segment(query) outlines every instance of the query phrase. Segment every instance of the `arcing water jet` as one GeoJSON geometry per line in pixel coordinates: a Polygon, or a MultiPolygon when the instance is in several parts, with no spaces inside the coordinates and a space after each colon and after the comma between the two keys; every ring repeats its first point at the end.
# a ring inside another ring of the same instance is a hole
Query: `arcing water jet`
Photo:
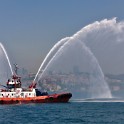
{"type": "Polygon", "coordinates": [[[13,76],[13,72],[11,64],[9,58],[5,49],[3,45],[1,44],[3,43],[0,43],[0,47],[1,47],[4,53],[8,63],[10,68],[10,70],[13,76]]]}
{"type": "Polygon", "coordinates": [[[13,75],[13,73],[9,58],[5,49],[3,45],[2,44],[1,42],[0,45],[0,78],[1,76],[0,81],[1,81],[0,85],[3,81],[4,83],[8,77],[12,75],[13,75]]]}
{"type": "Polygon", "coordinates": [[[45,58],[42,63],[34,79],[34,83],[40,71],[42,72],[47,65],[54,55],[59,49],[63,44],[69,40],[69,37],[67,37],[63,39],[59,41],[59,42],[54,45],[45,58]]]}
{"type": "MultiPolygon", "coordinates": [[[[114,73],[123,73],[123,61],[124,56],[123,52],[124,52],[123,48],[124,44],[124,22],[117,22],[115,18],[109,20],[105,19],[101,21],[97,21],[83,28],[72,36],[73,38],[79,40],[85,44],[88,48],[90,48],[91,53],[95,56],[100,63],[104,72],[114,73]]],[[[46,69],[44,66],[44,70],[49,70],[47,69],[50,68],[50,64],[48,63],[53,63],[51,61],[55,58],[56,52],[51,60],[49,58],[49,62],[47,61],[46,69]],[[49,67],[48,66],[49,64],[49,67]]],[[[98,79],[91,76],[90,75],[91,80],[97,81],[98,79]]],[[[95,92],[92,87],[92,91],[90,92],[95,92]]],[[[98,64],[94,64],[95,67],[98,64]]],[[[60,50],[62,47],[61,45],[60,50]]],[[[46,71],[44,73],[45,75],[46,71]]],[[[93,71],[90,72],[93,73],[93,71]]],[[[42,73],[42,75],[41,78],[43,75],[42,73]]],[[[96,73],[95,71],[94,73],[96,73]]],[[[59,50],[58,51],[59,53],[59,50]]]]}
{"type": "MultiPolygon", "coordinates": [[[[100,67],[96,59],[92,53],[91,53],[90,49],[87,48],[84,43],[73,37],[64,44],[60,48],[49,62],[39,78],[45,77],[43,76],[50,71],[48,70],[53,70],[57,72],[57,74],[59,70],[63,71],[64,73],[68,71],[72,71],[71,68],[73,68],[75,65],[76,63],[76,66],[80,66],[79,67],[82,72],[84,71],[88,72],[90,76],[89,81],[90,82],[88,87],[89,97],[96,98],[111,98],[111,93],[107,84],[104,79],[104,76],[100,67]],[[64,57],[66,59],[63,61],[64,57]],[[85,65],[86,65],[86,67],[82,66],[85,65]]],[[[77,78],[77,82],[75,82],[75,85],[71,86],[73,84],[66,84],[64,87],[68,88],[66,89],[73,93],[73,97],[74,97],[76,92],[78,92],[78,95],[83,93],[81,88],[85,88],[84,89],[87,87],[81,87],[84,86],[84,82],[79,82],[77,78]],[[77,87],[78,90],[75,90],[75,87],[77,87]],[[76,86],[77,85],[78,85],[80,86],[76,86]]],[[[81,96],[80,97],[81,99],[81,96]]]]}

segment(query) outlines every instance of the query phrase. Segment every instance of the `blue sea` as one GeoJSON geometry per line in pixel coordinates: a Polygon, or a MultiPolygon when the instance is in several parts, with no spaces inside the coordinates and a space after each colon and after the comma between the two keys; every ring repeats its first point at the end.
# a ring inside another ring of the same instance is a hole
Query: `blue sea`
{"type": "Polygon", "coordinates": [[[0,124],[124,124],[124,103],[122,102],[71,102],[67,103],[61,103],[55,104],[57,103],[48,104],[44,103],[40,104],[29,104],[9,105],[0,105],[0,124]]]}

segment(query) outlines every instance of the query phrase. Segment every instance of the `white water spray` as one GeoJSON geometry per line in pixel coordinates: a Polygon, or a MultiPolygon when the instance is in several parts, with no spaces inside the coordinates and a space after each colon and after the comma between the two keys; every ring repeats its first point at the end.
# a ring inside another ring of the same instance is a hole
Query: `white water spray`
{"type": "MultiPolygon", "coordinates": [[[[69,40],[60,47],[60,48],[49,62],[39,78],[40,80],[45,75],[50,68],[55,71],[56,69],[54,68],[61,69],[61,71],[64,67],[64,71],[68,68],[74,67],[75,62],[80,66],[80,69],[84,70],[87,68],[83,67],[82,69],[81,64],[85,63],[83,61],[83,59],[85,59],[80,53],[84,54],[85,52],[86,60],[87,58],[90,64],[91,62],[89,70],[93,71],[91,73],[90,86],[90,96],[97,98],[111,98],[111,94],[108,86],[104,79],[104,76],[100,67],[96,59],[89,49],[86,47],[84,43],[73,37],[71,37],[70,40],[69,40]],[[62,62],[63,56],[67,59],[66,60],[63,61],[62,62]],[[68,56],[72,54],[71,53],[74,55],[75,54],[75,56],[71,56],[71,58],[68,56]],[[67,67],[64,63],[64,61],[66,61],[67,67]],[[68,59],[70,59],[67,65],[67,60],[68,59]],[[75,50],[76,53],[73,53],[73,50],[75,50]],[[76,56],[76,60],[75,59],[73,60],[76,56]],[[76,61],[77,60],[79,61],[76,62],[76,61]],[[95,77],[93,76],[94,74],[95,76],[95,77]],[[69,54],[67,53],[70,52],[69,54]],[[66,56],[67,54],[67,58],[66,56]],[[59,63],[59,67],[58,65],[59,63]]],[[[73,87],[71,91],[74,95],[75,94],[74,87],[73,87]]],[[[82,95],[81,90],[77,91],[82,95]]],[[[80,87],[77,88],[80,89],[81,85],[80,87]]]]}
{"type": "Polygon", "coordinates": [[[73,36],[77,37],[76,38],[84,42],[90,49],[96,57],[100,64],[100,65],[105,73],[116,74],[123,74],[124,72],[123,66],[124,58],[124,21],[117,22],[117,18],[112,18],[114,19],[106,19],[99,21],[97,21],[93,23],[88,25],[83,28],[73,36]]]}
{"type": "Polygon", "coordinates": [[[34,79],[34,83],[40,71],[43,71],[44,69],[47,65],[54,55],[65,42],[67,42],[68,39],[69,41],[69,37],[67,37],[61,40],[53,46],[53,47],[49,52],[42,63],[37,73],[36,74],[35,78],[34,79]]]}
{"type": "MultiPolygon", "coordinates": [[[[52,57],[48,62],[40,76],[38,80],[39,81],[41,79],[45,72],[48,67],[55,58],[61,49],[63,49],[63,46],[67,43],[69,42],[66,42],[70,39],[68,39],[67,41],[62,44],[62,45],[57,48],[60,48],[56,51],[54,50],[55,48],[54,47],[52,48],[55,52],[52,57]]],[[[58,43],[54,45],[55,46],[57,46],[58,43]]],[[[61,40],[62,41],[61,39],[59,43],[61,44],[61,40]]],[[[51,56],[51,51],[50,54],[51,56]]]]}
{"type": "Polygon", "coordinates": [[[0,43],[0,47],[1,47],[4,53],[8,63],[10,68],[11,73],[13,76],[13,73],[12,66],[11,66],[9,58],[5,49],[3,45],[1,44],[3,43],[0,43]]]}
{"type": "MultiPolygon", "coordinates": [[[[101,21],[97,21],[83,28],[73,36],[75,39],[79,39],[80,41],[85,43],[86,46],[90,48],[91,51],[95,56],[100,63],[101,66],[104,71],[104,72],[115,73],[124,73],[123,67],[124,55],[124,35],[124,23],[123,21],[119,22],[116,21],[116,18],[114,18],[109,20],[105,19],[101,21]]],[[[93,80],[97,80],[95,78],[91,76],[92,81],[93,80]]],[[[48,64],[51,63],[52,60],[49,60],[49,62],[47,61],[48,64]]],[[[91,92],[94,92],[93,88],[91,92]]],[[[48,65],[46,65],[46,67],[47,69],[48,65]]],[[[44,70],[46,70],[45,68],[44,66],[44,70]]],[[[53,57],[52,59],[54,59],[53,57]]],[[[94,66],[96,66],[95,64],[94,66]]]]}
{"type": "Polygon", "coordinates": [[[124,48],[123,50],[124,42],[124,21],[118,22],[117,23],[116,18],[114,18],[109,20],[107,19],[105,19],[101,21],[97,21],[93,23],[86,26],[79,31],[75,34],[74,35],[76,38],[84,42],[91,50],[98,60],[100,64],[100,65],[104,71],[105,72],[114,74],[113,73],[119,74],[124,73],[123,67],[124,55],[124,48]]]}

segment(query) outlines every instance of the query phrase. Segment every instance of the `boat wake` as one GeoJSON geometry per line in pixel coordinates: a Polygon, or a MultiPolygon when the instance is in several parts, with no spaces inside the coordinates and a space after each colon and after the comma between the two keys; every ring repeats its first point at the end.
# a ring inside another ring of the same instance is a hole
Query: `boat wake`
{"type": "Polygon", "coordinates": [[[70,102],[124,102],[124,98],[118,98],[114,97],[116,98],[93,98],[79,99],[71,99],[70,102]]]}

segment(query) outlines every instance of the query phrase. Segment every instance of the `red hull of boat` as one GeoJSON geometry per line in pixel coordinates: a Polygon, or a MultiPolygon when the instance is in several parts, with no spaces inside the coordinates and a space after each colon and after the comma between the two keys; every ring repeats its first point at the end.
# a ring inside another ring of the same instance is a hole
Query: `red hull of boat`
{"type": "Polygon", "coordinates": [[[69,101],[69,100],[72,96],[72,94],[70,93],[60,93],[62,94],[57,94],[42,96],[31,97],[23,98],[11,98],[3,97],[5,98],[0,98],[0,104],[14,104],[29,103],[65,103],[69,101]]]}

